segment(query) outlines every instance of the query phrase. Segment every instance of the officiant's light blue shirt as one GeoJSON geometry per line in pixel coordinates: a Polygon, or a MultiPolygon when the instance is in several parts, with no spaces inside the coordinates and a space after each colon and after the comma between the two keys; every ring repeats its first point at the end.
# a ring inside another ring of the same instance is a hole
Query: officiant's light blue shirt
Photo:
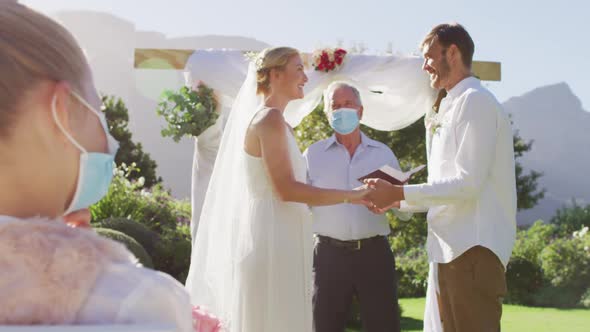
{"type": "MultiPolygon", "coordinates": [[[[362,185],[357,179],[385,165],[400,169],[399,163],[396,157],[389,147],[384,144],[371,139],[361,132],[361,142],[352,157],[344,146],[338,142],[334,135],[327,139],[312,144],[304,154],[307,162],[308,172],[308,180],[311,185],[322,188],[350,190],[362,185]]],[[[313,230],[315,234],[326,236],[341,240],[357,240],[390,233],[390,228],[385,215],[378,215],[371,212],[364,206],[345,203],[331,206],[312,207],[313,219],[313,230]]]]}

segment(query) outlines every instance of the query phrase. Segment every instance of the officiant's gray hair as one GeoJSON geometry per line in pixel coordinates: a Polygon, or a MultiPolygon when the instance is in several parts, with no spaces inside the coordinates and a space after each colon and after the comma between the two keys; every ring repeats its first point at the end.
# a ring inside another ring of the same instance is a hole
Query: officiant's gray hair
{"type": "Polygon", "coordinates": [[[332,102],[333,95],[335,91],[341,88],[349,88],[354,94],[356,98],[356,102],[358,106],[362,106],[362,102],[359,90],[355,86],[350,83],[343,81],[336,81],[331,83],[330,83],[324,92],[324,112],[327,113],[331,110],[332,102]]]}

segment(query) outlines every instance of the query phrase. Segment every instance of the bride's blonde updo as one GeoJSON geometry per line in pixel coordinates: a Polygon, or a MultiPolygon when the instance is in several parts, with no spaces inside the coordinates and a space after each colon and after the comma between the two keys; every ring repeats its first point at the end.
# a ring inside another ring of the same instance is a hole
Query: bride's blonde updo
{"type": "Polygon", "coordinates": [[[270,75],[271,69],[283,69],[292,57],[299,54],[299,51],[293,48],[287,47],[276,47],[272,48],[267,48],[260,53],[256,59],[257,77],[257,94],[264,94],[270,92],[270,75]]]}

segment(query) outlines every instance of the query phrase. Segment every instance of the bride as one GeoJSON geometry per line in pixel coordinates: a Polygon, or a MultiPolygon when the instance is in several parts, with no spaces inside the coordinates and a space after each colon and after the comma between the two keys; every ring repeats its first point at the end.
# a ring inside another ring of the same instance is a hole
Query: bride
{"type": "Polygon", "coordinates": [[[312,243],[311,218],[308,206],[331,205],[346,202],[360,202],[368,192],[364,190],[352,191],[321,189],[305,184],[307,175],[306,164],[299,150],[292,130],[283,117],[283,112],[290,101],[304,97],[303,87],[307,81],[302,60],[297,50],[285,46],[264,50],[250,66],[247,77],[235,101],[227,123],[201,215],[186,286],[190,293],[194,305],[203,305],[220,318],[228,332],[304,332],[312,330],[311,288],[312,284],[312,243]]]}

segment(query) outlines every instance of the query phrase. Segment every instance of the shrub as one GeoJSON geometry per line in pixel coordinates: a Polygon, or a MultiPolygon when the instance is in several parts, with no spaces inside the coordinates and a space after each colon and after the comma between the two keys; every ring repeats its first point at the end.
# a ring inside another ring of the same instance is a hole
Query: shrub
{"type": "Polygon", "coordinates": [[[507,267],[506,276],[508,292],[504,302],[508,303],[526,305],[533,305],[535,301],[534,296],[535,292],[542,288],[544,284],[543,274],[539,264],[524,257],[515,256],[510,261],[507,267]]]}
{"type": "Polygon", "coordinates": [[[134,181],[128,180],[136,170],[134,164],[130,165],[122,164],[116,170],[111,185],[107,194],[98,202],[90,207],[91,216],[93,221],[99,221],[114,217],[126,218],[139,221],[143,220],[143,211],[149,203],[139,194],[144,184],[141,179],[134,181]]]}
{"type": "Polygon", "coordinates": [[[181,282],[185,281],[190,262],[191,241],[189,225],[190,221],[190,203],[185,200],[175,200],[170,194],[159,185],[149,188],[143,188],[143,184],[140,180],[134,181],[129,180],[130,175],[135,171],[134,165],[121,165],[117,170],[108,194],[96,204],[90,207],[91,214],[95,225],[113,228],[122,231],[144,245],[151,256],[154,268],[171,275],[181,282]]]}
{"type": "Polygon", "coordinates": [[[141,179],[134,181],[129,180],[133,173],[138,171],[134,165],[129,165],[121,164],[117,169],[108,193],[102,200],[90,207],[93,222],[99,221],[114,217],[123,218],[134,220],[145,225],[149,228],[159,233],[163,227],[175,227],[177,223],[189,223],[190,219],[190,203],[187,201],[178,201],[173,198],[169,191],[163,189],[161,185],[156,185],[151,188],[143,188],[144,183],[141,179]]]}
{"type": "Polygon", "coordinates": [[[512,255],[512,257],[516,257],[528,260],[535,265],[540,267],[540,258],[539,256],[542,250],[549,245],[556,236],[557,232],[557,227],[554,225],[545,223],[540,220],[531,225],[528,229],[518,231],[512,255]]]}
{"type": "Polygon", "coordinates": [[[590,256],[584,248],[586,246],[584,239],[575,237],[570,239],[564,238],[555,241],[541,252],[542,267],[545,275],[550,281],[553,286],[560,287],[568,287],[578,289],[583,293],[590,284],[590,256]]]}
{"type": "Polygon", "coordinates": [[[144,225],[135,221],[124,218],[117,217],[113,218],[109,218],[96,223],[93,225],[94,227],[112,229],[123,233],[131,237],[139,243],[148,253],[152,258],[155,253],[157,244],[159,240],[159,235],[144,225]]]}
{"type": "Polygon", "coordinates": [[[539,289],[536,293],[533,294],[533,298],[534,306],[547,307],[568,308],[577,307],[580,296],[579,292],[567,287],[555,287],[550,284],[546,284],[543,288],[539,289]]]}
{"type": "Polygon", "coordinates": [[[118,242],[124,244],[129,251],[135,256],[142,265],[148,268],[154,268],[152,260],[150,256],[146,251],[139,243],[129,236],[121,232],[112,229],[96,228],[95,230],[98,234],[102,236],[118,242]]]}
{"type": "Polygon", "coordinates": [[[559,238],[553,242],[542,251],[540,256],[542,269],[545,276],[549,284],[541,291],[537,297],[537,305],[554,305],[566,307],[570,307],[580,305],[590,284],[590,234],[588,234],[588,227],[584,227],[581,231],[576,231],[572,237],[568,238],[559,238]]]}
{"type": "Polygon", "coordinates": [[[135,180],[144,179],[146,185],[149,187],[162,182],[162,179],[156,175],[157,165],[155,161],[151,158],[149,153],[144,152],[142,144],[134,142],[132,138],[132,134],[128,128],[129,120],[129,113],[127,108],[122,100],[113,96],[102,96],[103,107],[102,110],[105,114],[106,119],[109,130],[113,137],[118,141],[120,146],[115,158],[116,165],[128,164],[127,165],[134,164],[138,166],[137,172],[132,173],[130,179],[135,180]]]}
{"type": "Polygon", "coordinates": [[[590,288],[588,288],[584,294],[582,296],[580,301],[580,305],[586,308],[590,308],[590,288]]]}
{"type": "Polygon", "coordinates": [[[540,255],[543,249],[551,243],[557,232],[557,227],[539,220],[525,230],[518,230],[516,240],[511,259],[507,267],[506,276],[508,291],[504,302],[508,303],[526,305],[533,305],[535,302],[535,292],[546,286],[541,265],[540,255]]]}
{"type": "Polygon", "coordinates": [[[405,221],[397,219],[393,213],[387,212],[387,216],[391,230],[390,243],[391,241],[391,247],[394,252],[400,255],[405,255],[405,253],[413,248],[424,248],[426,240],[427,230],[427,226],[426,215],[422,213],[414,214],[411,219],[405,221]]]}
{"type": "Polygon", "coordinates": [[[562,237],[563,236],[570,236],[572,233],[581,229],[585,226],[590,226],[590,205],[583,206],[579,205],[575,200],[572,205],[563,207],[557,211],[556,215],[551,219],[551,223],[557,226],[562,237]]]}
{"type": "Polygon", "coordinates": [[[176,228],[166,228],[163,232],[157,246],[156,252],[153,258],[155,268],[169,274],[183,284],[186,280],[190,264],[192,244],[191,241],[190,227],[187,225],[180,225],[176,228]]]}
{"type": "Polygon", "coordinates": [[[400,298],[409,297],[420,297],[425,296],[428,277],[429,265],[426,250],[423,248],[413,248],[404,253],[396,256],[396,268],[398,279],[398,295],[400,298]]]}

